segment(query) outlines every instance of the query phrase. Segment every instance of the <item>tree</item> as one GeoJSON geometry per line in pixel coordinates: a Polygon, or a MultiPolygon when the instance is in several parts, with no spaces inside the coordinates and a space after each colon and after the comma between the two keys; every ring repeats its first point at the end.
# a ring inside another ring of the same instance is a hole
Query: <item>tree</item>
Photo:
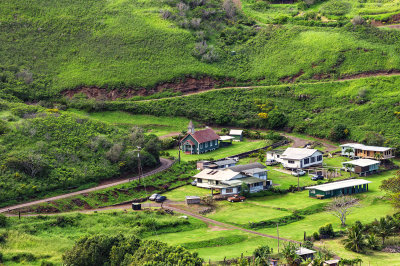
{"type": "Polygon", "coordinates": [[[390,197],[390,201],[394,206],[396,208],[400,208],[400,171],[397,171],[396,175],[393,177],[382,181],[382,183],[380,187],[381,189],[387,192],[387,195],[389,199],[390,197]]]}
{"type": "Polygon", "coordinates": [[[296,254],[297,247],[294,243],[290,242],[289,241],[287,245],[284,244],[284,247],[282,251],[282,254],[285,258],[288,265],[291,266],[298,265],[301,258],[298,254],[296,254]]]}
{"type": "Polygon", "coordinates": [[[258,259],[260,266],[263,265],[269,265],[269,255],[273,253],[273,249],[266,245],[258,247],[254,250],[253,255],[255,259],[258,259]]]}
{"type": "Polygon", "coordinates": [[[249,193],[249,188],[247,184],[243,182],[242,182],[241,186],[241,190],[240,193],[242,196],[246,196],[247,197],[249,193]]]}
{"type": "Polygon", "coordinates": [[[332,129],[330,133],[330,139],[335,141],[339,141],[342,140],[347,139],[350,133],[349,129],[344,125],[340,124],[336,124],[332,129]]]}
{"type": "Polygon", "coordinates": [[[353,164],[348,163],[345,165],[346,171],[348,171],[350,173],[350,177],[351,177],[353,172],[354,166],[353,164]]]}
{"type": "Polygon", "coordinates": [[[346,148],[344,152],[344,153],[348,155],[349,158],[350,156],[350,154],[354,152],[353,148],[346,148]]]}
{"type": "Polygon", "coordinates": [[[345,248],[358,253],[364,252],[365,248],[367,247],[366,236],[361,225],[360,227],[359,224],[355,224],[350,228],[347,229],[347,238],[343,240],[343,241],[345,248]]]}
{"type": "Polygon", "coordinates": [[[327,210],[337,217],[341,220],[341,224],[343,227],[346,226],[346,219],[349,214],[351,214],[353,208],[358,204],[358,200],[355,198],[351,196],[341,196],[333,199],[333,201],[327,206],[327,210]]]}
{"type": "Polygon", "coordinates": [[[373,226],[373,230],[376,234],[378,236],[382,238],[382,244],[383,246],[386,238],[387,237],[393,234],[396,228],[396,225],[393,219],[391,219],[388,217],[381,217],[379,221],[377,220],[374,221],[373,226]]]}
{"type": "Polygon", "coordinates": [[[221,132],[223,135],[227,135],[229,132],[229,131],[227,128],[223,128],[222,127],[221,132]]]}
{"type": "Polygon", "coordinates": [[[378,239],[377,239],[375,234],[374,233],[370,233],[367,237],[367,239],[368,247],[373,250],[379,250],[380,248],[380,246],[378,242],[378,239]]]}
{"type": "Polygon", "coordinates": [[[227,18],[231,19],[235,17],[236,13],[236,7],[235,3],[231,0],[224,0],[222,7],[226,13],[227,18]]]}

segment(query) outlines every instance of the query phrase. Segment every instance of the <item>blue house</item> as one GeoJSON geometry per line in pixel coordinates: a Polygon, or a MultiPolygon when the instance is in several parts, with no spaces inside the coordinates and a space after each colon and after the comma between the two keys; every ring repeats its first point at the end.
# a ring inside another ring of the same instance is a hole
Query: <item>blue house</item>
{"type": "Polygon", "coordinates": [[[181,146],[181,150],[188,154],[199,154],[211,151],[219,148],[219,142],[220,136],[215,133],[211,128],[207,128],[203,130],[195,131],[192,121],[190,121],[188,128],[188,134],[182,139],[180,144],[181,146]]]}

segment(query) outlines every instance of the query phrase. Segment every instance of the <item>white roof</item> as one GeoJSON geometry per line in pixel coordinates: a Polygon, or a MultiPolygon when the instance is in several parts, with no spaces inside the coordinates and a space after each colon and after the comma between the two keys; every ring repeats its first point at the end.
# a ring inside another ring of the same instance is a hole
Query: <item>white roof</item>
{"type": "Polygon", "coordinates": [[[315,152],[319,152],[319,151],[315,149],[299,148],[288,148],[283,152],[282,157],[284,159],[289,159],[300,160],[304,158],[312,156],[315,152]]]}
{"type": "Polygon", "coordinates": [[[316,253],[316,251],[305,248],[304,247],[300,247],[297,251],[296,249],[296,254],[299,255],[306,255],[316,253]]]}
{"type": "Polygon", "coordinates": [[[244,130],[231,129],[229,133],[229,135],[242,135],[243,131],[244,130]]]}
{"type": "Polygon", "coordinates": [[[357,166],[363,167],[372,165],[376,164],[380,164],[380,162],[375,160],[367,159],[356,159],[358,160],[354,160],[341,163],[344,165],[347,164],[351,164],[357,166]]]}
{"type": "Polygon", "coordinates": [[[220,136],[220,140],[219,138],[220,141],[231,140],[235,138],[231,136],[220,136]]]}
{"type": "Polygon", "coordinates": [[[322,191],[330,191],[343,188],[351,187],[359,185],[362,185],[367,184],[372,182],[362,179],[349,179],[351,180],[347,180],[329,183],[315,186],[307,187],[305,188],[308,189],[316,189],[322,191]]]}
{"type": "Polygon", "coordinates": [[[339,145],[342,147],[349,147],[357,149],[365,150],[370,151],[374,151],[383,152],[394,148],[386,147],[372,146],[362,145],[364,144],[351,143],[346,143],[348,144],[339,145]]]}
{"type": "Polygon", "coordinates": [[[239,173],[235,172],[230,169],[216,170],[218,169],[204,169],[199,173],[194,176],[195,178],[199,178],[211,180],[225,181],[233,179],[238,176],[242,176],[239,173]]]}

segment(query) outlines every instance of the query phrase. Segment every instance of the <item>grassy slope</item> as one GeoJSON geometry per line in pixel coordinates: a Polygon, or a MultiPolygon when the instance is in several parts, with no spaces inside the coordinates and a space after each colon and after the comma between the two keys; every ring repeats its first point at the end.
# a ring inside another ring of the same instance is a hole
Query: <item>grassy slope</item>
{"type": "Polygon", "coordinates": [[[258,80],[265,84],[277,83],[281,77],[297,74],[302,69],[305,73],[301,79],[310,79],[314,74],[331,72],[337,75],[352,74],[367,71],[400,68],[400,58],[395,44],[383,45],[370,40],[362,40],[343,30],[332,28],[304,27],[287,25],[263,31],[247,43],[233,45],[220,50],[220,62],[208,64],[199,61],[191,55],[195,40],[191,33],[161,18],[158,11],[168,8],[160,2],[152,0],[130,1],[124,0],[102,1],[64,0],[55,2],[47,0],[16,1],[7,0],[0,3],[0,41],[4,44],[0,48],[0,65],[16,73],[25,69],[33,73],[33,78],[38,84],[26,88],[44,97],[50,89],[52,95],[60,90],[80,86],[116,87],[120,88],[127,87],[153,86],[158,83],[189,75],[193,76],[206,75],[217,77],[232,77],[241,81],[258,80]],[[236,56],[230,54],[232,50],[236,51],[236,56]]]}

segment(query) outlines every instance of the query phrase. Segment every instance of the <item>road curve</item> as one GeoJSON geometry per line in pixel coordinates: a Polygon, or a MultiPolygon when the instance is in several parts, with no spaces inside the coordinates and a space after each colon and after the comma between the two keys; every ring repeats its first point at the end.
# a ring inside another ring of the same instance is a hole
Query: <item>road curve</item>
{"type": "MultiPolygon", "coordinates": [[[[139,178],[138,176],[134,176],[124,179],[120,179],[114,182],[106,183],[108,184],[101,185],[91,188],[70,193],[68,193],[57,196],[29,202],[15,205],[6,207],[0,209],[0,213],[2,213],[21,208],[36,205],[41,203],[45,203],[51,201],[62,199],[78,195],[95,191],[126,183],[139,178]]],[[[165,170],[169,168],[173,165],[173,161],[168,159],[160,158],[161,165],[157,168],[143,174],[142,177],[147,177],[165,170]]]]}

